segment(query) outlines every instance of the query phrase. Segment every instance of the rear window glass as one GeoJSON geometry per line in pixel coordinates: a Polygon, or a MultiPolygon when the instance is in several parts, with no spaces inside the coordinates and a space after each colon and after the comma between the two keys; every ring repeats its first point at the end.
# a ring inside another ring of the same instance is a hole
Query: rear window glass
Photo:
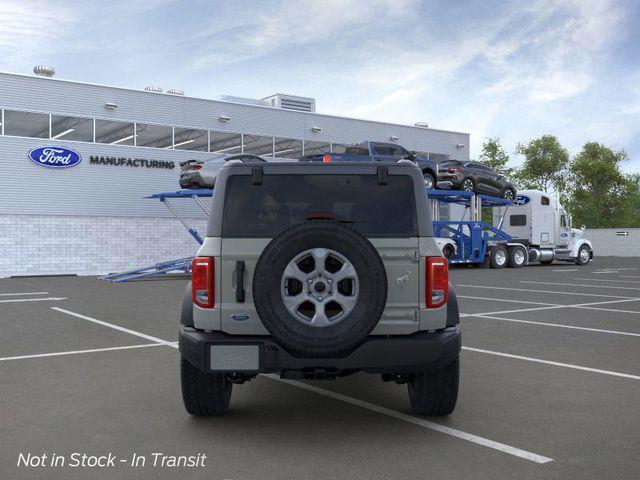
{"type": "Polygon", "coordinates": [[[228,237],[272,237],[292,226],[317,218],[331,218],[340,223],[346,224],[368,237],[409,237],[418,235],[416,209],[412,178],[406,175],[388,175],[387,185],[379,185],[376,175],[319,175],[264,175],[262,185],[253,185],[251,175],[234,175],[228,178],[222,225],[222,235],[228,237]]]}
{"type": "Polygon", "coordinates": [[[511,215],[510,218],[510,226],[525,226],[526,224],[526,215],[522,214],[518,214],[520,215],[511,215]]]}

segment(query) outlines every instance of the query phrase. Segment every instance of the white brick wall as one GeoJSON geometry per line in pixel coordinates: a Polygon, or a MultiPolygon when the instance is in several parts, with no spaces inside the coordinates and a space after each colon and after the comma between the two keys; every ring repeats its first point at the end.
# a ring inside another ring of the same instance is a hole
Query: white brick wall
{"type": "MultiPolygon", "coordinates": [[[[36,215],[0,215],[0,276],[66,274],[93,275],[123,271],[146,266],[163,261],[195,255],[198,245],[178,220],[171,218],[56,216],[36,215]]],[[[204,236],[206,219],[188,219],[189,223],[204,236]]]]}
{"type": "Polygon", "coordinates": [[[640,228],[618,228],[614,229],[588,229],[585,231],[584,238],[591,240],[593,244],[594,252],[594,256],[607,256],[636,257],[640,257],[640,228]],[[619,235],[619,233],[628,232],[628,235],[619,235]]]}

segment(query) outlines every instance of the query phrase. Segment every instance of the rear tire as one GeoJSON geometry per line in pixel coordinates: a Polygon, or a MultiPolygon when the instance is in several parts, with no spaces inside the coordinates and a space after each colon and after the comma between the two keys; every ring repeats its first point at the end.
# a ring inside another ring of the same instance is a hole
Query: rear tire
{"type": "Polygon", "coordinates": [[[440,416],[451,414],[454,410],[457,402],[459,381],[459,357],[456,357],[452,362],[439,370],[433,372],[416,374],[411,378],[407,384],[409,397],[412,409],[417,415],[440,416]]]}
{"type": "Polygon", "coordinates": [[[500,245],[496,245],[491,247],[490,254],[490,267],[496,269],[500,269],[504,268],[507,264],[508,260],[508,254],[507,250],[504,246],[500,245]]]}
{"type": "Polygon", "coordinates": [[[475,190],[475,184],[472,178],[465,178],[461,184],[461,187],[463,191],[472,192],[476,191],[475,190]]]}
{"type": "Polygon", "coordinates": [[[427,172],[423,172],[423,177],[426,189],[432,189],[436,188],[436,183],[434,177],[431,173],[427,172]]]}
{"type": "Polygon", "coordinates": [[[190,415],[197,416],[214,416],[221,415],[228,409],[233,385],[227,378],[225,374],[219,373],[203,373],[181,356],[181,382],[183,402],[186,410],[190,415]]]}
{"type": "Polygon", "coordinates": [[[513,189],[509,187],[508,187],[504,189],[502,196],[505,200],[509,200],[513,201],[515,198],[515,193],[513,189]]]}
{"type": "Polygon", "coordinates": [[[526,263],[527,253],[523,247],[516,246],[514,247],[508,247],[508,261],[507,266],[511,268],[519,268],[523,267],[526,263]]]}

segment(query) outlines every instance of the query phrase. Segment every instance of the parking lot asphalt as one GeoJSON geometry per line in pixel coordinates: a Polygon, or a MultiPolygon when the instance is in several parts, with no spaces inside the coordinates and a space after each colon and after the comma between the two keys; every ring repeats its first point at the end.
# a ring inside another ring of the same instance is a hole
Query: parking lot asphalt
{"type": "Polygon", "coordinates": [[[0,478],[95,479],[127,478],[292,479],[338,478],[521,479],[638,479],[640,470],[640,259],[600,258],[585,267],[566,264],[500,270],[452,269],[451,277],[459,297],[463,335],[460,394],[456,411],[447,418],[422,418],[411,415],[405,386],[381,382],[378,376],[361,374],[332,381],[298,383],[262,376],[234,388],[229,415],[201,420],[187,416],[181,402],[176,342],[180,303],[187,280],[179,277],[119,284],[107,283],[86,276],[0,279],[0,478]],[[136,454],[147,459],[145,466],[133,467],[129,461],[103,468],[41,467],[17,466],[20,454],[69,456],[73,452],[101,455],[111,453],[126,461],[136,454]],[[152,467],[152,453],[207,456],[204,467],[152,467]]]}

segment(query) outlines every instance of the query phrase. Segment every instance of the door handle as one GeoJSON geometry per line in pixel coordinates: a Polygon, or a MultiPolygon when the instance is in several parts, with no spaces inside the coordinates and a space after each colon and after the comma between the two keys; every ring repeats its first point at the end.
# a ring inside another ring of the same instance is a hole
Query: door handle
{"type": "Polygon", "coordinates": [[[245,268],[245,261],[237,261],[236,263],[235,290],[236,302],[241,303],[245,302],[244,276],[245,268]]]}

